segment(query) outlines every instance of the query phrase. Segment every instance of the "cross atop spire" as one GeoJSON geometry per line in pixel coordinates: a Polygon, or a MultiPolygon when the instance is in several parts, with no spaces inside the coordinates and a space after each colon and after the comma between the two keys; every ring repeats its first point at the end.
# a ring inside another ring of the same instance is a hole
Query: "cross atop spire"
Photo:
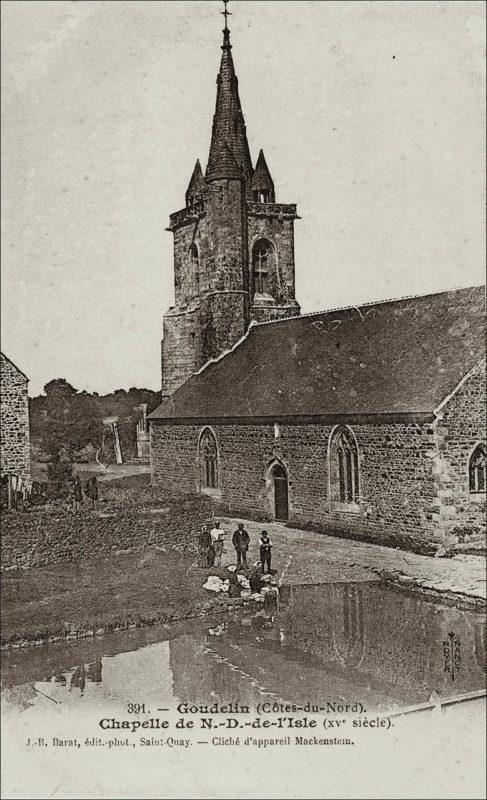
{"type": "Polygon", "coordinates": [[[225,28],[228,28],[227,20],[228,16],[231,16],[231,12],[227,11],[227,7],[229,0],[223,0],[224,4],[225,7],[223,12],[219,12],[225,17],[225,28]]]}
{"type": "Polygon", "coordinates": [[[227,8],[228,0],[224,0],[225,11],[220,12],[225,18],[225,25],[220,70],[217,79],[217,95],[209,157],[206,174],[206,178],[214,179],[219,176],[242,177],[248,184],[246,188],[251,198],[251,187],[250,182],[253,172],[244,119],[241,107],[238,89],[238,81],[234,67],[229,36],[230,32],[227,27],[227,18],[230,14],[227,8]]]}
{"type": "Polygon", "coordinates": [[[224,11],[220,12],[225,18],[225,26],[223,30],[224,37],[222,49],[225,48],[231,49],[230,40],[230,31],[228,28],[228,16],[231,16],[231,12],[229,12],[227,7],[229,0],[223,0],[224,4],[224,11]]]}

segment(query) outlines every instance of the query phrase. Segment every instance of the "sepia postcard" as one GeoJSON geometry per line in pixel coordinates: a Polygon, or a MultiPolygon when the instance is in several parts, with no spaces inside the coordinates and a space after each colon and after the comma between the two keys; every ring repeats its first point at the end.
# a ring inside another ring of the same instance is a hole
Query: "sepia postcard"
{"type": "Polygon", "coordinates": [[[285,800],[486,798],[486,516],[487,454],[485,386],[485,4],[474,0],[5,0],[2,4],[1,707],[1,798],[285,800]]]}

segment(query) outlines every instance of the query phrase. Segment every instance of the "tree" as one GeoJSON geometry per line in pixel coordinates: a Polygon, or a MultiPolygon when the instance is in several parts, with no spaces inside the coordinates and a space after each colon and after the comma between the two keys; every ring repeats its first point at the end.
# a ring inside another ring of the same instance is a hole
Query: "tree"
{"type": "Polygon", "coordinates": [[[63,473],[64,467],[54,468],[54,464],[71,463],[81,456],[85,448],[102,451],[101,459],[105,461],[114,459],[113,438],[108,428],[102,424],[105,417],[119,417],[118,425],[124,459],[131,458],[136,452],[136,426],[140,416],[139,406],[142,402],[148,404],[148,414],[160,403],[159,392],[131,387],[128,391],[121,389],[107,395],[79,391],[63,378],[58,378],[48,382],[44,388],[46,394],[30,399],[31,439],[32,445],[43,453],[51,463],[51,472],[63,473]]]}
{"type": "Polygon", "coordinates": [[[40,445],[43,451],[49,456],[51,461],[55,463],[65,462],[72,463],[76,452],[89,444],[100,448],[103,438],[103,423],[95,401],[88,393],[80,393],[64,379],[56,379],[49,382],[44,388],[46,396],[43,406],[42,419],[37,421],[36,427],[40,445]]]}

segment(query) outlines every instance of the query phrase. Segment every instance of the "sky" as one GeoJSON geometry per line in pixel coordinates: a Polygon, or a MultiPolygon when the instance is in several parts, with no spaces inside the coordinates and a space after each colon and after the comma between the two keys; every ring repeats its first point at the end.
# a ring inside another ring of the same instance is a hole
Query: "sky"
{"type": "MultiPolygon", "coordinates": [[[[167,2],[10,0],[2,4],[2,350],[30,377],[30,395],[37,395],[49,380],[63,376],[78,389],[102,393],[135,386],[160,390],[160,347],[163,314],[173,302],[172,235],[165,231],[169,214],[184,206],[184,194],[197,157],[206,168],[221,51],[222,3],[212,0],[167,2]]],[[[301,220],[296,223],[296,291],[303,313],[484,283],[484,36],[485,14],[483,2],[329,2],[236,0],[229,4],[232,49],[253,160],[262,146],[275,183],[277,202],[297,203],[301,220]]]]}

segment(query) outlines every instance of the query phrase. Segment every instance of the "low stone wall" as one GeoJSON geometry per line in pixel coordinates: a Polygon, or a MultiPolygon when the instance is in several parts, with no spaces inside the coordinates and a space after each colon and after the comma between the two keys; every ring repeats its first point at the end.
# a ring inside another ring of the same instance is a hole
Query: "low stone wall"
{"type": "Polygon", "coordinates": [[[23,569],[57,563],[109,557],[113,552],[157,546],[168,548],[176,547],[182,552],[195,548],[201,524],[212,516],[214,505],[210,499],[202,497],[183,497],[169,501],[161,507],[143,508],[133,507],[95,512],[38,509],[22,513],[11,512],[3,515],[1,543],[1,570],[16,568],[23,569]]]}

